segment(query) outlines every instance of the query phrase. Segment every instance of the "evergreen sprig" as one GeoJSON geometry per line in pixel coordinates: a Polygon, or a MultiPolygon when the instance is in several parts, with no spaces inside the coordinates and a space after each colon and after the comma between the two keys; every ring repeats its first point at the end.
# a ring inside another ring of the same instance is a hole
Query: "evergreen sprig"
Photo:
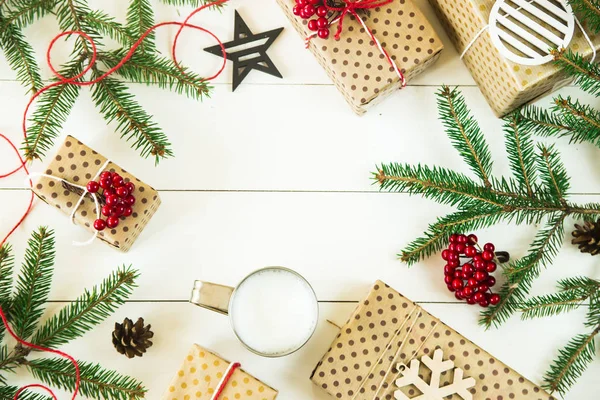
{"type": "Polygon", "coordinates": [[[438,93],[438,104],[441,118],[451,142],[465,161],[477,179],[445,168],[395,163],[379,165],[373,176],[382,190],[420,195],[431,200],[457,208],[456,212],[440,218],[430,225],[424,235],[406,246],[400,255],[401,260],[411,265],[437,252],[447,245],[450,234],[457,232],[467,232],[492,226],[501,222],[513,222],[517,224],[542,224],[546,226],[538,232],[525,256],[510,263],[503,271],[506,281],[501,290],[501,302],[482,313],[481,323],[487,327],[498,326],[519,309],[519,303],[525,301],[533,283],[543,269],[550,265],[562,244],[564,237],[564,221],[569,216],[587,219],[600,215],[600,207],[595,204],[580,205],[569,201],[568,195],[570,180],[558,153],[553,146],[535,145],[532,139],[530,129],[531,123],[518,112],[506,116],[504,126],[506,146],[512,176],[498,177],[493,176],[491,154],[484,136],[457,89],[444,86],[438,93]]]}
{"type": "MultiPolygon", "coordinates": [[[[5,400],[13,400],[19,388],[14,386],[0,386],[0,399],[5,400]]],[[[25,390],[19,394],[19,400],[52,400],[52,398],[47,396],[42,395],[38,393],[34,393],[28,390],[25,390]]]]}
{"type": "MultiPolygon", "coordinates": [[[[139,276],[138,272],[130,267],[119,268],[99,285],[87,290],[75,301],[65,307],[57,314],[38,327],[38,322],[44,310],[51,282],[55,255],[54,248],[54,235],[51,230],[42,227],[33,233],[29,241],[20,274],[14,288],[12,282],[12,272],[13,258],[11,246],[6,244],[0,248],[0,305],[7,315],[10,324],[18,335],[24,339],[45,347],[58,347],[80,337],[106,319],[129,298],[139,276]]],[[[11,351],[7,344],[2,343],[3,338],[0,330],[0,399],[13,399],[16,388],[7,385],[6,373],[14,372],[23,365],[36,377],[49,384],[62,389],[74,390],[75,374],[73,366],[67,359],[40,359],[30,360],[28,357],[32,350],[18,343],[11,351]]],[[[92,363],[79,362],[81,369],[81,394],[87,397],[94,398],[125,400],[136,400],[144,398],[146,390],[139,381],[92,363]]],[[[19,398],[34,400],[46,400],[47,397],[26,393],[19,398]]]]}
{"type": "MultiPolygon", "coordinates": [[[[44,16],[54,15],[62,31],[81,31],[87,33],[94,41],[98,49],[104,55],[97,60],[108,68],[118,63],[117,56],[122,58],[145,31],[156,23],[151,0],[129,0],[125,23],[120,23],[103,11],[91,9],[85,0],[0,0],[0,48],[4,53],[10,66],[16,73],[16,77],[31,94],[38,92],[43,86],[36,55],[23,32],[24,27],[36,23],[44,16]],[[106,43],[107,38],[112,39],[120,47],[112,49],[106,43]]],[[[156,162],[173,155],[171,144],[162,130],[128,90],[127,84],[112,77],[92,88],[94,101],[106,120],[115,122],[117,131],[144,157],[153,156],[156,162]]],[[[198,100],[209,94],[210,88],[199,75],[178,68],[159,54],[154,43],[155,36],[152,32],[144,40],[132,59],[117,74],[133,83],[155,85],[198,100]]],[[[53,145],[79,96],[80,88],[73,85],[61,85],[48,90],[40,95],[29,117],[23,149],[27,160],[42,159],[53,145]]],[[[62,76],[69,77],[77,75],[90,62],[92,55],[91,45],[83,37],[75,36],[71,59],[58,69],[62,76]]],[[[210,2],[206,0],[161,0],[166,4],[177,6],[198,6],[210,2]]],[[[90,77],[98,77],[102,69],[98,64],[90,77]]]]}

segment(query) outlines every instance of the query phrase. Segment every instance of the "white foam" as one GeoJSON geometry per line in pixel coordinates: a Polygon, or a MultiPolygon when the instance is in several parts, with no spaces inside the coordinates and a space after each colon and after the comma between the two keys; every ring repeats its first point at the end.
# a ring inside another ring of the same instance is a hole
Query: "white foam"
{"type": "Polygon", "coordinates": [[[301,347],[311,336],[317,324],[318,310],[318,304],[313,291],[306,281],[293,272],[277,269],[265,269],[250,276],[236,289],[230,309],[231,318],[235,330],[240,339],[249,347],[262,354],[273,356],[286,354],[301,347]]]}

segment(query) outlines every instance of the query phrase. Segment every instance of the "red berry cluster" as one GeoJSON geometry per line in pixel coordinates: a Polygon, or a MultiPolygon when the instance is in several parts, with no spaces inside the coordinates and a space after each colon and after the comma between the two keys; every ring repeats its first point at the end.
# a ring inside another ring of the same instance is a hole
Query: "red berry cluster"
{"type": "Polygon", "coordinates": [[[133,194],[136,186],[131,182],[125,182],[123,178],[116,172],[112,173],[108,171],[103,171],[99,178],[99,182],[91,181],[87,184],[87,191],[94,194],[99,192],[102,188],[102,195],[105,200],[105,205],[101,208],[101,213],[107,220],[100,218],[95,220],[94,224],[94,228],[99,231],[103,230],[107,227],[111,229],[116,228],[119,223],[119,219],[124,219],[132,214],[132,208],[136,200],[133,194]]]}
{"type": "Polygon", "coordinates": [[[329,25],[329,21],[327,18],[329,12],[324,3],[325,0],[295,0],[296,4],[293,8],[293,14],[307,20],[308,20],[308,28],[312,31],[317,32],[318,38],[327,39],[330,33],[329,25]]]}
{"type": "Polygon", "coordinates": [[[442,258],[447,262],[444,268],[445,282],[449,290],[455,293],[455,297],[459,300],[465,300],[469,304],[478,304],[483,307],[498,304],[501,299],[499,295],[492,293],[491,289],[496,283],[496,279],[489,274],[496,270],[497,266],[495,262],[495,246],[491,243],[486,243],[482,251],[476,247],[478,239],[475,235],[452,234],[450,238],[450,243],[447,249],[442,251],[442,258]],[[461,264],[461,258],[468,260],[461,264]]]}

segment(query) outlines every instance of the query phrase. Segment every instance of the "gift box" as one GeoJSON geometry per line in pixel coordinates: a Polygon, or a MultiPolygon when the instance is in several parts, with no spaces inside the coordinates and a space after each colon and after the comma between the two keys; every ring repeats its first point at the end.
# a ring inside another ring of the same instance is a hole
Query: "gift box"
{"type": "MultiPolygon", "coordinates": [[[[343,29],[340,40],[335,40],[334,35],[337,29],[336,23],[331,26],[331,35],[328,39],[312,38],[309,43],[309,48],[339,90],[356,113],[363,114],[370,107],[401,86],[400,78],[388,61],[356,18],[348,14],[343,21],[343,29]]],[[[411,0],[395,0],[390,3],[374,9],[357,11],[360,16],[394,61],[408,81],[433,64],[438,58],[444,46],[429,22],[411,0]]],[[[294,0],[276,0],[303,39],[314,33],[309,30],[306,21],[293,14],[294,0]]],[[[303,47],[298,45],[298,52],[303,47]]]]}
{"type": "MultiPolygon", "coordinates": [[[[219,356],[198,345],[193,345],[182,365],[163,396],[161,400],[183,400],[187,399],[210,400],[223,377],[230,363],[219,356]]],[[[235,400],[239,399],[256,400],[271,400],[276,398],[279,393],[275,390],[247,373],[239,367],[233,373],[227,382],[218,400],[235,400]]]]}
{"type": "MultiPolygon", "coordinates": [[[[358,400],[411,399],[424,391],[424,384],[419,389],[416,385],[399,386],[397,381],[411,378],[410,373],[418,360],[428,364],[435,364],[441,350],[444,362],[450,361],[462,372],[452,371],[447,367],[443,368],[443,372],[430,370],[421,365],[418,373],[427,384],[432,376],[440,378],[440,387],[452,384],[459,379],[461,372],[470,385],[468,390],[474,400],[499,399],[542,400],[556,400],[549,394],[406,298],[381,281],[377,281],[368,296],[356,309],[313,372],[311,380],[337,399],[358,400]],[[402,365],[408,368],[398,368],[402,365]]],[[[443,399],[461,399],[465,397],[454,394],[443,399]]],[[[419,379],[416,372],[412,378],[419,379]]],[[[430,398],[439,398],[429,393],[430,398]]]]}
{"type": "MultiPolygon", "coordinates": [[[[459,54],[465,52],[463,60],[490,105],[497,116],[503,116],[521,106],[534,101],[572,82],[572,78],[568,77],[558,66],[551,62],[540,65],[523,65],[507,59],[494,44],[489,28],[477,36],[488,23],[490,14],[496,0],[430,0],[456,48],[459,54]]],[[[575,32],[568,48],[582,55],[589,60],[593,54],[593,50],[579,26],[575,23],[575,32]]],[[[596,50],[600,50],[600,41],[587,26],[583,25],[596,50]]],[[[530,18],[554,33],[556,30],[544,22],[535,18],[530,14],[525,14],[530,18]]],[[[517,25],[539,39],[539,34],[531,27],[526,24],[517,25]]]]}
{"type": "MultiPolygon", "coordinates": [[[[42,176],[33,186],[34,193],[42,200],[70,216],[84,192],[72,185],[85,186],[91,180],[98,177],[101,172],[105,171],[116,172],[123,177],[125,182],[133,182],[135,186],[134,194],[136,201],[132,208],[133,213],[125,219],[121,218],[117,227],[113,229],[107,228],[97,233],[99,239],[124,252],[128,251],[156,211],[160,205],[161,201],[157,191],[117,165],[110,162],[106,158],[71,136],[67,136],[64,142],[53,159],[46,167],[45,174],[52,176],[56,179],[42,176]]],[[[95,232],[94,222],[97,218],[96,206],[93,197],[88,192],[75,211],[73,220],[78,225],[85,227],[89,232],[95,232]]],[[[104,197],[98,194],[97,198],[102,201],[104,197]]]]}

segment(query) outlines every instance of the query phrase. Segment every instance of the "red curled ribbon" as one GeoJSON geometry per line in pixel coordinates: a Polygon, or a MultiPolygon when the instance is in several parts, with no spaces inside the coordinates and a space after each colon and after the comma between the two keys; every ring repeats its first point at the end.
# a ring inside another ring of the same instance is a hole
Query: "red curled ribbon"
{"type": "MultiPolygon", "coordinates": [[[[219,44],[223,53],[223,64],[216,74],[203,80],[212,80],[221,74],[225,67],[227,59],[225,47],[215,34],[202,27],[187,23],[193,16],[206,8],[223,4],[229,0],[217,0],[197,8],[182,22],[162,22],[151,27],[140,36],[120,62],[101,76],[91,81],[79,81],[95,64],[97,57],[97,48],[92,38],[84,32],[78,31],[69,31],[58,34],[49,44],[46,56],[47,62],[53,74],[57,77],[58,81],[44,87],[34,94],[29,101],[23,114],[22,124],[23,136],[27,137],[27,129],[26,125],[28,112],[35,100],[44,92],[54,87],[67,84],[82,86],[89,86],[101,81],[118,70],[130,59],[146,37],[153,31],[161,26],[173,25],[180,26],[174,39],[171,51],[173,60],[178,69],[185,74],[176,57],[176,48],[179,37],[184,28],[193,28],[206,33],[213,37],[219,44]],[[51,52],[54,45],[60,38],[71,35],[81,36],[90,44],[92,51],[89,64],[84,68],[82,72],[72,77],[64,77],[55,69],[51,61],[51,52]]],[[[75,371],[75,388],[71,400],[75,400],[79,392],[80,384],[80,368],[75,358],[61,351],[42,347],[26,341],[18,337],[11,328],[6,317],[4,310],[0,306],[0,318],[8,333],[19,343],[30,348],[55,354],[67,359],[73,364],[75,371]]],[[[5,140],[16,153],[19,160],[19,166],[5,174],[0,174],[0,179],[5,178],[14,174],[22,169],[29,175],[26,163],[13,142],[7,137],[0,133],[0,138],[5,140]]],[[[56,396],[50,388],[41,384],[32,384],[22,387],[15,393],[14,400],[18,400],[20,394],[29,388],[36,388],[41,389],[49,393],[53,400],[57,400],[56,396]]],[[[18,222],[0,243],[1,247],[11,235],[22,223],[31,210],[34,197],[32,190],[28,208],[18,222]]],[[[239,364],[230,370],[227,380],[239,365],[239,364]]],[[[29,180],[30,187],[33,188],[32,179],[29,180]]]]}
{"type": "MultiPolygon", "coordinates": [[[[176,51],[178,40],[182,31],[186,28],[192,28],[206,33],[213,37],[219,44],[223,53],[223,64],[216,74],[203,80],[207,81],[214,79],[221,74],[225,67],[227,59],[225,47],[215,34],[202,27],[187,23],[191,18],[204,9],[226,3],[229,0],[217,0],[197,8],[190,13],[183,22],[172,21],[159,23],[151,27],[140,36],[120,62],[101,76],[91,81],[78,81],[94,67],[97,57],[97,48],[92,38],[83,31],[70,31],[62,32],[52,39],[47,50],[46,59],[50,69],[58,81],[44,87],[35,93],[30,99],[23,114],[22,123],[23,136],[27,138],[27,116],[33,103],[41,94],[54,87],[64,85],[89,86],[97,83],[116,72],[131,58],[147,36],[159,27],[171,25],[179,26],[172,45],[171,53],[173,61],[182,74],[186,74],[176,58],[176,51]],[[51,59],[51,51],[58,40],[65,36],[77,35],[85,39],[90,45],[92,52],[88,65],[78,74],[72,77],[65,77],[60,74],[53,65],[51,59]]],[[[0,138],[4,139],[17,153],[20,163],[18,167],[5,174],[0,174],[0,179],[8,177],[23,169],[28,174],[26,162],[21,156],[13,142],[4,135],[0,134],[0,138]]],[[[15,230],[19,227],[31,210],[34,196],[32,192],[28,208],[18,222],[0,242],[1,247],[15,230]]],[[[31,188],[32,188],[32,181],[28,180],[31,188]]]]}
{"type": "Polygon", "coordinates": [[[357,13],[357,10],[373,9],[379,7],[392,3],[394,0],[345,0],[345,6],[341,7],[333,7],[328,5],[326,0],[323,5],[330,11],[339,12],[340,14],[337,19],[338,23],[338,27],[334,38],[339,41],[343,28],[343,22],[347,14],[353,15],[357,20],[361,19],[357,13]]]}

